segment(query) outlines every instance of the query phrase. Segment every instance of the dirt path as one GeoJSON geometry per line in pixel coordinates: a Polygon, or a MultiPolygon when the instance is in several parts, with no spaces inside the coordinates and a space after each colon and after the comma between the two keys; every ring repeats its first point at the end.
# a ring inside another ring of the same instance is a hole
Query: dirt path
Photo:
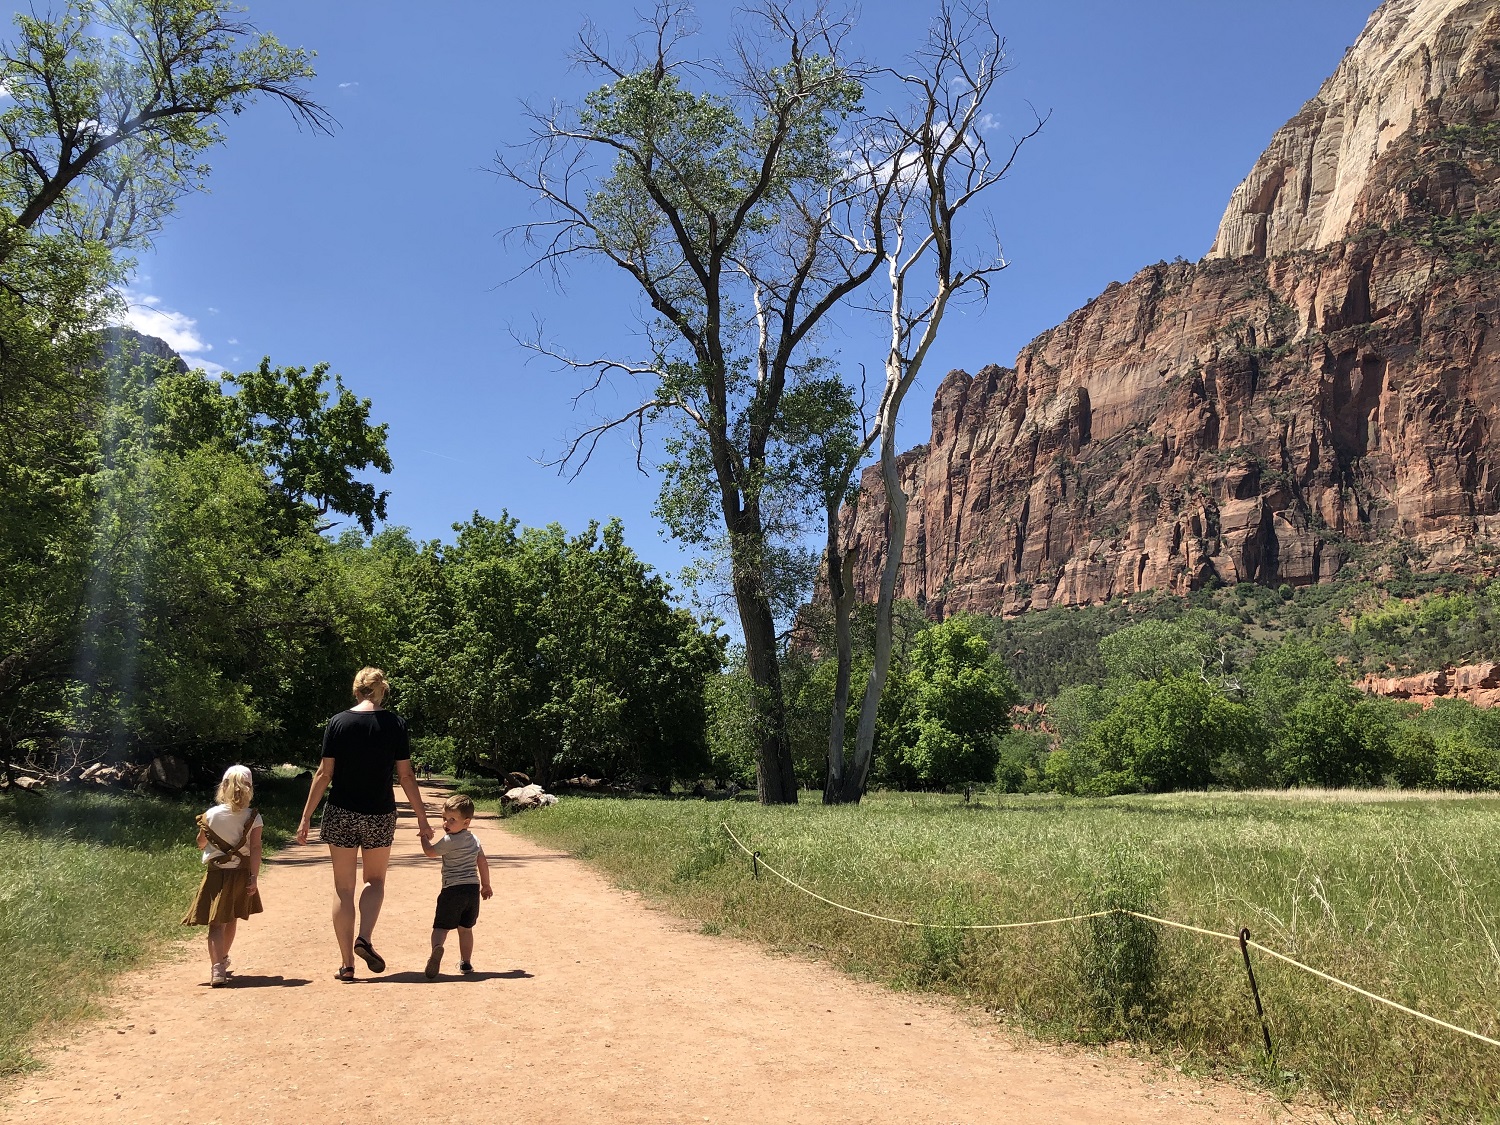
{"type": "MultiPolygon", "coordinates": [[[[421,856],[410,817],[401,823],[376,944],[390,964],[386,974],[346,986],[331,979],[338,958],[327,916],[333,894],[325,850],[291,847],[269,862],[262,881],[268,912],[244,924],[234,951],[236,985],[210,991],[200,939],[177,957],[126,979],[115,1016],[81,1030],[48,1056],[46,1068],[10,1092],[0,1111],[8,1122],[281,1123],[442,1120],[559,1122],[909,1123],[1194,1122],[1272,1119],[1269,1106],[1231,1089],[1201,1085],[1152,1067],[1046,1049],[972,1023],[944,1007],[848,981],[825,967],[772,956],[738,940],[703,935],[611,886],[582,863],[526,842],[493,820],[474,825],[490,855],[496,895],[480,914],[473,977],[422,977],[438,870],[421,856]]],[[[457,963],[456,939],[450,939],[446,968],[457,963]]]]}

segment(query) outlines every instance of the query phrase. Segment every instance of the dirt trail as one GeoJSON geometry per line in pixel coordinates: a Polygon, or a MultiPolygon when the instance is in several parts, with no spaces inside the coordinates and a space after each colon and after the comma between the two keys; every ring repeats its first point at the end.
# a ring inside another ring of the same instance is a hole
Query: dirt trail
{"type": "MultiPolygon", "coordinates": [[[[209,990],[200,939],[178,956],[126,978],[114,1016],[80,1030],[47,1056],[45,1068],[8,1092],[0,1113],[8,1123],[78,1121],[281,1123],[441,1120],[557,1122],[911,1123],[1271,1121],[1271,1104],[1130,1062],[1047,1049],[970,1022],[948,1008],[850,981],[822,966],[771,956],[743,941],[701,934],[619,890],[571,857],[535,846],[488,819],[474,824],[489,854],[496,895],[480,913],[473,976],[426,981],[422,973],[438,876],[436,863],[422,859],[410,816],[401,822],[376,944],[390,964],[386,974],[346,985],[332,979],[338,959],[328,918],[333,892],[325,849],[293,846],[267,863],[262,882],[268,912],[243,924],[233,955],[237,978],[233,987],[209,990]]],[[[457,966],[456,938],[450,938],[446,969],[457,966]]]]}

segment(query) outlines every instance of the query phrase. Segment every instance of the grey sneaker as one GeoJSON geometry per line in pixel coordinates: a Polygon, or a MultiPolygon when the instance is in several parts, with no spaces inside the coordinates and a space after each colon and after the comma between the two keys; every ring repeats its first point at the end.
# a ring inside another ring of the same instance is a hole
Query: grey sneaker
{"type": "Polygon", "coordinates": [[[429,981],[438,977],[444,951],[441,946],[433,949],[426,963],[424,974],[429,981]]]}

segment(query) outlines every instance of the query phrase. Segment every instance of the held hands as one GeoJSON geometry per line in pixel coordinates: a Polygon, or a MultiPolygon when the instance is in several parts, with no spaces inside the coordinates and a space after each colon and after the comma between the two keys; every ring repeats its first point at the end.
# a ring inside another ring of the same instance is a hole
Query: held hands
{"type": "Polygon", "coordinates": [[[424,819],[418,823],[417,831],[420,838],[425,842],[430,842],[435,833],[429,823],[424,819]]]}

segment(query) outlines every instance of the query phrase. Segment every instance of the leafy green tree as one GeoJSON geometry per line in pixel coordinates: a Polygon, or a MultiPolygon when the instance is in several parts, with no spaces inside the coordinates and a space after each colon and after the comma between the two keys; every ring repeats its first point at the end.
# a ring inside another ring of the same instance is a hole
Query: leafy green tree
{"type": "Polygon", "coordinates": [[[477,515],[459,527],[455,543],[435,549],[436,574],[418,609],[411,641],[402,648],[397,685],[428,732],[452,738],[458,754],[495,772],[525,766],[541,784],[579,770],[605,776],[684,777],[708,768],[704,683],[722,667],[723,642],[669,602],[670,589],[627,549],[618,520],[570,538],[557,526],[524,530],[512,519],[489,520],[477,515]]]}
{"type": "Polygon", "coordinates": [[[555,267],[578,255],[598,258],[624,271],[652,309],[649,355],[641,361],[578,361],[536,344],[540,350],[604,377],[612,373],[647,379],[653,388],[638,406],[585,432],[570,444],[563,461],[582,468],[602,435],[620,426],[666,423],[672,444],[662,506],[669,528],[692,543],[723,538],[759,719],[758,794],[765,803],[796,802],[796,777],[787,730],[776,637],[774,591],[782,552],[775,539],[778,466],[789,461],[780,427],[800,382],[817,379],[820,366],[803,354],[823,318],[862,286],[878,266],[887,230],[878,215],[891,186],[886,178],[876,185],[849,151],[863,90],[858,71],[844,53],[846,27],[819,8],[802,20],[791,0],[775,0],[756,9],[757,40],[706,66],[681,54],[689,32],[684,8],[662,4],[647,25],[651,49],[617,60],[590,36],[581,43],[580,62],[606,80],[578,106],[536,113],[527,159],[500,158],[497,170],[540,200],[550,214],[525,229],[540,248],[539,266],[555,267]]]}
{"type": "MultiPolygon", "coordinates": [[[[379,596],[348,582],[339,565],[349,553],[316,534],[317,510],[307,501],[291,503],[243,438],[244,408],[214,380],[174,364],[131,363],[132,356],[121,352],[108,373],[110,393],[99,417],[101,467],[87,482],[93,501],[86,552],[88,567],[72,662],[54,673],[80,682],[71,723],[84,734],[97,733],[105,719],[116,753],[133,745],[187,749],[258,744],[270,750],[306,744],[331,699],[342,697],[361,631],[356,626],[379,596]]],[[[336,471],[348,480],[360,466],[344,464],[336,471]]],[[[383,453],[383,431],[370,432],[383,453]]]]}
{"type": "Polygon", "coordinates": [[[1464,701],[1439,699],[1427,710],[1410,721],[1429,736],[1434,747],[1432,781],[1436,787],[1463,790],[1478,790],[1500,788],[1500,716],[1464,701]]]}
{"type": "MultiPolygon", "coordinates": [[[[102,735],[70,727],[97,680],[80,640],[83,620],[109,618],[105,605],[122,606],[118,588],[94,573],[108,529],[96,527],[101,497],[134,490],[148,461],[144,453],[103,465],[101,406],[109,388],[97,330],[119,306],[113,289],[129,275],[128,253],[146,247],[182,195],[199,187],[209,171],[202,156],[223,140],[223,123],[262,96],[281,103],[305,124],[326,129],[329,117],[305,92],[311,57],[260,33],[223,0],[72,0],[45,14],[19,13],[13,34],[0,43],[0,86],[7,96],[0,112],[0,416],[0,732],[0,756],[67,738],[76,744],[102,735]]],[[[201,456],[151,469],[192,493],[187,478],[213,475],[201,456]]],[[[152,524],[163,512],[132,501],[131,512],[152,524]]],[[[221,715],[208,725],[220,729],[246,726],[221,715]]],[[[90,636],[91,651],[102,651],[102,640],[90,636]]]]}
{"type": "Polygon", "coordinates": [[[266,358],[257,369],[230,378],[239,391],[234,395],[236,439],[248,457],[269,476],[288,508],[297,512],[309,504],[319,517],[334,512],[354,517],[369,535],[376,520],[385,520],[387,491],[377,493],[374,486],[353,474],[373,468],[385,474],[393,469],[385,442],[387,425],[369,425],[370,400],[358,398],[345,387],[340,376],[334,374],[332,395],[323,389],[330,364],[317,364],[310,373],[303,367],[273,368],[266,358]]]}
{"type": "Polygon", "coordinates": [[[1078,792],[1101,794],[1142,790],[1150,792],[1206,788],[1220,780],[1226,762],[1233,763],[1263,737],[1253,709],[1231,701],[1199,676],[1167,674],[1160,679],[1139,681],[1124,692],[1107,715],[1092,726],[1074,750],[1073,784],[1078,792]]]}
{"type": "Polygon", "coordinates": [[[899,717],[882,743],[880,767],[882,779],[909,787],[943,787],[993,779],[999,755],[998,737],[1009,728],[1011,710],[1020,697],[975,620],[967,615],[957,615],[918,633],[912,642],[899,696],[899,717]]]}
{"type": "Polygon", "coordinates": [[[1269,736],[1267,762],[1281,784],[1337,786],[1377,784],[1389,767],[1387,727],[1323,649],[1308,642],[1289,642],[1255,660],[1247,679],[1269,736]]]}

